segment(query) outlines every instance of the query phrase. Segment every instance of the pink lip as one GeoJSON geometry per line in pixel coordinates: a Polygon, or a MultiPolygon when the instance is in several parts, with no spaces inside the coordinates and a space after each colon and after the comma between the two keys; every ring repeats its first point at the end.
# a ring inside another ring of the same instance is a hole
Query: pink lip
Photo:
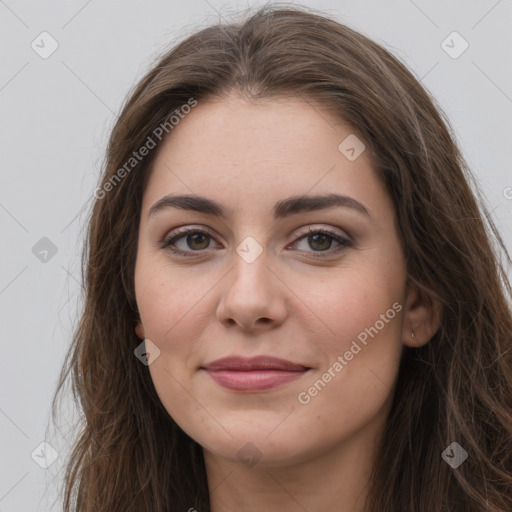
{"type": "Polygon", "coordinates": [[[309,369],[308,367],[282,359],[266,356],[260,356],[252,358],[246,358],[235,356],[220,359],[208,364],[203,367],[214,381],[225,388],[238,391],[260,391],[274,388],[298,378],[305,374],[309,369]]]}

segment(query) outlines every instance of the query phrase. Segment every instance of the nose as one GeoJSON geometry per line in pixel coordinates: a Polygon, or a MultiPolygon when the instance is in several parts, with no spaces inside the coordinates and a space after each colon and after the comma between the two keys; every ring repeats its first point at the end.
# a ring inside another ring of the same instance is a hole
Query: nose
{"type": "Polygon", "coordinates": [[[236,326],[244,331],[249,331],[253,332],[272,329],[282,324],[287,316],[287,307],[286,288],[276,274],[275,270],[270,268],[264,251],[256,260],[249,263],[234,252],[234,266],[226,277],[217,309],[217,319],[227,327],[232,328],[236,326]]]}

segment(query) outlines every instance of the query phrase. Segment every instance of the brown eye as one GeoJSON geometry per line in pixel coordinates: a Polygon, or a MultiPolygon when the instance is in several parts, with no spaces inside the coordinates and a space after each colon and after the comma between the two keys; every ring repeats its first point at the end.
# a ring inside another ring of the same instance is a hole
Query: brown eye
{"type": "Polygon", "coordinates": [[[307,237],[309,243],[312,248],[316,250],[322,251],[330,249],[333,241],[333,237],[332,236],[321,233],[313,235],[307,237]]]}
{"type": "Polygon", "coordinates": [[[320,258],[329,256],[339,252],[346,248],[354,246],[354,241],[347,236],[344,236],[337,232],[332,232],[326,229],[315,229],[311,227],[303,231],[304,235],[297,239],[293,245],[296,245],[298,250],[310,253],[313,253],[313,257],[320,258]],[[333,248],[333,241],[335,245],[333,248]]]}
{"type": "Polygon", "coordinates": [[[209,235],[205,235],[204,233],[195,233],[193,234],[186,235],[186,242],[189,248],[196,250],[200,250],[204,249],[208,247],[210,241],[209,239],[209,235]]]}
{"type": "Polygon", "coordinates": [[[176,230],[166,239],[160,244],[160,249],[168,249],[179,255],[192,256],[208,248],[213,237],[207,230],[196,228],[187,228],[176,230]]]}

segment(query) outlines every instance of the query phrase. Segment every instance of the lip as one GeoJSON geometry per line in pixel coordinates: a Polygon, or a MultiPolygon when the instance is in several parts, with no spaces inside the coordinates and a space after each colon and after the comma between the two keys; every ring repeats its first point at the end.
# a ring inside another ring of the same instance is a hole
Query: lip
{"type": "Polygon", "coordinates": [[[299,378],[305,374],[310,368],[303,365],[286,360],[269,356],[259,356],[251,358],[246,358],[238,356],[233,356],[220,359],[204,365],[200,368],[206,371],[213,380],[221,386],[231,390],[248,392],[255,391],[261,391],[275,388],[299,378]]]}

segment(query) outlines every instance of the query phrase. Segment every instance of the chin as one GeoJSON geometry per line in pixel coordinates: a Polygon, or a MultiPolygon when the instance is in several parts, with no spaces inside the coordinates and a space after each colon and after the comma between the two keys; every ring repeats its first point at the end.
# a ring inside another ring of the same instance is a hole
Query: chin
{"type": "Polygon", "coordinates": [[[206,451],[217,457],[250,467],[264,467],[273,468],[290,466],[303,463],[309,459],[313,458],[321,452],[329,449],[328,440],[324,439],[320,432],[314,432],[312,427],[298,425],[296,421],[291,420],[291,416],[283,421],[286,415],[281,414],[278,419],[273,414],[266,422],[262,416],[262,412],[245,415],[246,422],[237,421],[231,424],[224,422],[223,425],[232,436],[228,435],[224,430],[218,431],[216,436],[205,436],[205,431],[198,432],[199,436],[193,436],[189,433],[206,451]]]}

